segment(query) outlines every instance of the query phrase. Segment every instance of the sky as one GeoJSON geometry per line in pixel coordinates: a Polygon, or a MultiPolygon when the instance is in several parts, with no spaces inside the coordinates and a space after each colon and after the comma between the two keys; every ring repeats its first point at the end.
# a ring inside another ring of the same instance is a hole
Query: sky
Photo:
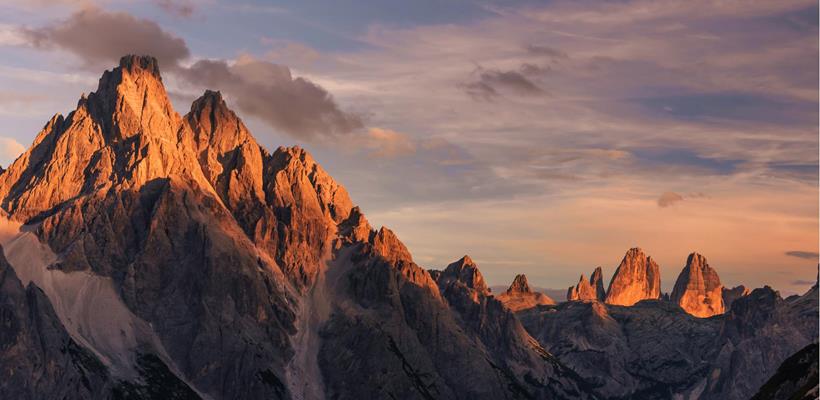
{"type": "Polygon", "coordinates": [[[349,192],[373,225],[392,228],[424,268],[441,268],[469,253],[491,285],[507,285],[517,273],[525,273],[534,286],[566,288],[601,265],[607,282],[628,248],[641,247],[660,264],[663,290],[670,291],[690,252],[703,253],[726,286],[773,287],[785,295],[807,291],[818,275],[818,9],[816,1],[691,0],[548,1],[363,1],[85,0],[0,0],[0,164],[6,165],[22,153],[52,114],[71,112],[81,94],[93,91],[102,72],[127,53],[156,55],[176,111],[184,114],[205,88],[219,90],[265,148],[300,145],[309,151],[349,192]]]}

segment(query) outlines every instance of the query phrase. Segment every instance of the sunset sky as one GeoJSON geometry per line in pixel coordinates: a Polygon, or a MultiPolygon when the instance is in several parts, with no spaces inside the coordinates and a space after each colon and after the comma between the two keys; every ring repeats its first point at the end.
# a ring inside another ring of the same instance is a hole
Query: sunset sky
{"type": "Polygon", "coordinates": [[[534,286],[564,289],[602,265],[606,283],[628,248],[641,247],[661,264],[663,290],[670,291],[690,251],[703,253],[726,285],[773,286],[784,294],[802,293],[814,283],[818,271],[818,10],[816,1],[472,1],[394,0],[378,2],[344,0],[267,2],[210,0],[98,1],[0,0],[0,164],[6,166],[19,155],[53,114],[73,111],[80,95],[94,90],[99,76],[127,52],[156,55],[176,109],[183,115],[205,88],[220,90],[264,147],[303,145],[349,192],[374,226],[387,225],[405,242],[419,265],[437,269],[469,253],[492,285],[508,284],[516,273],[526,273],[534,286]]]}

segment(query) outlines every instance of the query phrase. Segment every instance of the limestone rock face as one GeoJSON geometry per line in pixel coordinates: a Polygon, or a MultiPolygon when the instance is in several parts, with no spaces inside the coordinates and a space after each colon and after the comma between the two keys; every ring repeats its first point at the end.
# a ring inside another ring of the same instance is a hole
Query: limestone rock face
{"type": "Polygon", "coordinates": [[[724,304],[724,309],[727,311],[731,309],[731,306],[734,301],[744,296],[746,296],[751,292],[744,285],[740,285],[730,289],[724,287],[722,291],[722,297],[724,304]]]}
{"type": "Polygon", "coordinates": [[[582,273],[578,285],[568,288],[567,295],[567,301],[585,300],[588,301],[592,300],[599,301],[605,301],[606,296],[602,280],[602,269],[598,266],[587,281],[582,273]]]}
{"type": "Polygon", "coordinates": [[[676,282],[670,299],[690,314],[702,318],[724,313],[723,286],[716,271],[710,267],[705,257],[697,253],[693,253],[688,256],[686,265],[681,272],[676,282]]]}
{"type": "Polygon", "coordinates": [[[515,277],[510,287],[503,293],[495,297],[500,301],[508,308],[512,311],[516,312],[541,305],[554,305],[555,301],[545,294],[532,291],[525,275],[521,274],[515,277]]]}
{"type": "Polygon", "coordinates": [[[644,299],[659,299],[661,295],[660,290],[660,278],[659,267],[655,261],[638,248],[632,248],[626,254],[614,274],[610,283],[605,300],[607,304],[630,306],[644,299]]]}

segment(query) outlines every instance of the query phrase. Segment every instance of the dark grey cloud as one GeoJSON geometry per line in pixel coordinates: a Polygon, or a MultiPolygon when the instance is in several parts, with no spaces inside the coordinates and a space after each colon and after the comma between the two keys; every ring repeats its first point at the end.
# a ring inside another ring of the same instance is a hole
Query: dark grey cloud
{"type": "Polygon", "coordinates": [[[42,27],[22,29],[22,33],[32,46],[45,50],[58,49],[72,53],[82,59],[87,67],[96,69],[110,65],[126,54],[150,54],[157,58],[162,66],[174,66],[191,55],[184,40],[162,29],[157,23],[150,20],[138,18],[130,14],[122,12],[109,12],[94,8],[85,8],[74,13],[66,19],[55,21],[42,27]]]}
{"type": "Polygon", "coordinates": [[[461,85],[462,89],[469,95],[475,99],[486,100],[491,100],[501,95],[501,91],[519,95],[530,96],[542,95],[546,92],[535,83],[520,72],[515,71],[488,70],[480,68],[474,73],[477,74],[477,79],[471,82],[461,85]]]}
{"type": "Polygon", "coordinates": [[[801,251],[795,250],[793,251],[785,251],[785,255],[798,258],[804,259],[813,260],[817,261],[820,256],[817,252],[805,251],[801,251]]]}
{"type": "Polygon", "coordinates": [[[791,282],[794,285],[802,285],[800,286],[807,285],[813,285],[816,283],[815,281],[798,279],[791,282]]]}
{"type": "MultiPolygon", "coordinates": [[[[363,128],[364,124],[359,116],[342,111],[331,95],[322,87],[304,78],[293,77],[288,67],[246,57],[238,62],[230,64],[223,60],[201,60],[188,67],[182,64],[191,54],[184,40],[163,29],[154,21],[138,18],[125,12],[109,12],[94,8],[85,8],[63,20],[59,20],[39,28],[22,30],[24,36],[32,47],[46,50],[57,49],[71,53],[80,58],[87,68],[98,70],[116,63],[124,54],[147,54],[157,58],[163,71],[177,76],[194,86],[223,91],[232,99],[238,109],[247,115],[254,116],[284,133],[307,140],[323,136],[348,133],[363,128]]],[[[190,1],[157,0],[157,5],[180,16],[193,12],[190,1]]]]}
{"type": "Polygon", "coordinates": [[[154,0],[153,2],[160,8],[169,14],[177,17],[186,18],[191,17],[194,13],[195,9],[193,4],[191,0],[154,0]]]}
{"type": "Polygon", "coordinates": [[[231,65],[224,61],[202,60],[198,61],[188,68],[180,68],[177,72],[182,78],[192,84],[222,90],[230,96],[240,111],[258,118],[275,128],[289,134],[308,140],[326,136],[349,133],[364,128],[364,122],[360,116],[342,111],[330,93],[315,83],[300,77],[293,77],[289,68],[285,66],[253,59],[245,59],[231,65]]]}
{"type": "Polygon", "coordinates": [[[525,47],[526,51],[530,54],[538,56],[543,56],[555,59],[564,59],[568,58],[568,54],[563,51],[547,46],[534,44],[530,44],[525,47]]]}
{"type": "Polygon", "coordinates": [[[549,72],[552,72],[553,68],[549,66],[545,66],[529,63],[523,63],[519,68],[520,72],[525,75],[534,76],[543,75],[549,72]]]}

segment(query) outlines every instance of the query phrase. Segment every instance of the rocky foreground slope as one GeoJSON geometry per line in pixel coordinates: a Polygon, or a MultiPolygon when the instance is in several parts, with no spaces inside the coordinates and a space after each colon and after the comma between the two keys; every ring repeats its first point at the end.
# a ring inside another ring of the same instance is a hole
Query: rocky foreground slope
{"type": "Polygon", "coordinates": [[[175,393],[176,398],[360,399],[403,398],[569,399],[594,397],[582,380],[543,349],[504,305],[490,296],[474,263],[466,257],[447,268],[437,279],[414,262],[408,250],[388,228],[373,229],[345,191],[303,149],[279,147],[272,153],[261,147],[217,92],[207,91],[183,117],[177,114],[167,97],[156,59],[129,55],[103,75],[95,92],[81,98],[73,112],[51,118],[26,152],[0,175],[0,204],[7,214],[4,250],[12,268],[2,268],[6,328],[0,333],[0,371],[6,371],[0,387],[1,398],[150,398],[175,393]],[[26,271],[26,283],[15,278],[14,271],[26,271]]]}

